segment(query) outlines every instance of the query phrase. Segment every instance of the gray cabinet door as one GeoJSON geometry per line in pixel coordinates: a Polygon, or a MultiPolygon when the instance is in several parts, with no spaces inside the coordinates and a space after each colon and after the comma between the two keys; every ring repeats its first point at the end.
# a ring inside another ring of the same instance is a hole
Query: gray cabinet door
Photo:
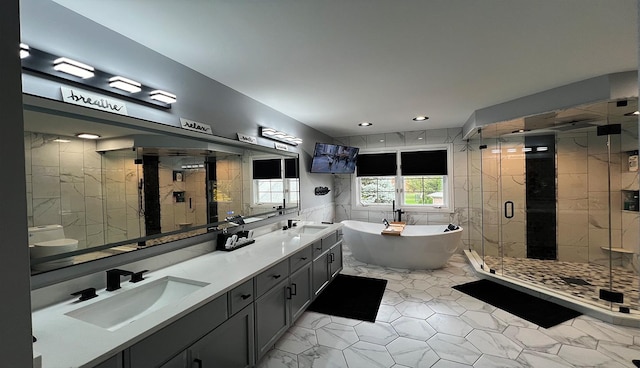
{"type": "Polygon", "coordinates": [[[253,306],[249,305],[189,348],[189,355],[190,363],[186,367],[214,367],[237,368],[246,368],[251,367],[256,363],[253,361],[254,353],[254,313],[253,306]]]}
{"type": "Polygon", "coordinates": [[[277,340],[289,327],[288,302],[288,278],[287,278],[267,292],[255,301],[255,311],[256,359],[258,360],[274,345],[277,340]]]}
{"type": "Polygon", "coordinates": [[[93,367],[96,368],[122,368],[123,366],[123,358],[121,353],[118,354],[103,362],[93,367]]]}
{"type": "Polygon", "coordinates": [[[343,267],[342,256],[342,243],[338,243],[331,248],[329,252],[330,256],[329,260],[330,276],[331,278],[335,278],[340,271],[341,271],[343,267]]]}
{"type": "Polygon", "coordinates": [[[311,302],[313,295],[311,281],[311,263],[309,263],[293,274],[291,275],[290,280],[291,295],[290,322],[291,324],[301,315],[311,302]]]}
{"type": "Polygon", "coordinates": [[[328,261],[329,259],[329,254],[328,252],[313,261],[312,266],[312,276],[313,284],[314,298],[321,292],[328,283],[330,274],[329,273],[328,261]]]}
{"type": "Polygon", "coordinates": [[[176,356],[169,361],[163,364],[160,368],[182,368],[189,367],[187,361],[188,356],[186,350],[176,356]]]}
{"type": "Polygon", "coordinates": [[[222,323],[227,319],[227,295],[224,294],[148,337],[134,345],[125,351],[125,365],[129,368],[156,368],[169,361],[175,356],[185,350],[193,343],[204,336],[222,323]]]}

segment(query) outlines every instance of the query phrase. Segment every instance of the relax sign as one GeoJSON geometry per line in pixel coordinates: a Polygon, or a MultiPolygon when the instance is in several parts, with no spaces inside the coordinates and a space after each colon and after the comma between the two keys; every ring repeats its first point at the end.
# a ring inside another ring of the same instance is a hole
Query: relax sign
{"type": "Polygon", "coordinates": [[[201,132],[204,133],[213,135],[212,129],[209,125],[186,119],[180,117],[181,127],[184,129],[201,132]]]}

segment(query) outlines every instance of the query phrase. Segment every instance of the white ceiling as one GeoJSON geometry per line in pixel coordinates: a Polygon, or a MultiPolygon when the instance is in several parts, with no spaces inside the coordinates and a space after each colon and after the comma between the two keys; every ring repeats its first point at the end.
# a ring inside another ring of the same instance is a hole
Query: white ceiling
{"type": "Polygon", "coordinates": [[[341,136],[462,126],[474,110],[577,81],[609,73],[638,69],[637,17],[636,0],[316,0],[110,0],[106,7],[104,0],[54,0],[61,4],[197,71],[331,136],[341,136]],[[424,122],[412,122],[411,117],[425,114],[431,118],[424,122]],[[359,129],[357,122],[372,121],[373,127],[359,129]]]}

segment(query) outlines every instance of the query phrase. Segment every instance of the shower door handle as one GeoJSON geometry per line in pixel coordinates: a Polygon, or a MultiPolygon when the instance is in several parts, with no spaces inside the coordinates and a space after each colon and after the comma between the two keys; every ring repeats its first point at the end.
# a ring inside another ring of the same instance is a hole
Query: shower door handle
{"type": "Polygon", "coordinates": [[[514,217],[514,202],[510,201],[506,201],[504,204],[504,214],[505,218],[509,218],[509,219],[514,217]]]}

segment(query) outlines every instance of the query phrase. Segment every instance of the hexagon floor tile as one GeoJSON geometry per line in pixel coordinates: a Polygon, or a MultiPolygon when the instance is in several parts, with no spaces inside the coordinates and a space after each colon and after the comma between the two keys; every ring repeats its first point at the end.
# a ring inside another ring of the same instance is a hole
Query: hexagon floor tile
{"type": "Polygon", "coordinates": [[[364,264],[353,259],[347,246],[344,246],[344,274],[389,279],[386,292],[375,323],[365,322],[306,311],[258,363],[257,368],[320,368],[333,367],[356,368],[386,367],[393,368],[416,367],[536,367],[635,367],[630,360],[640,358],[640,329],[609,324],[587,316],[581,316],[554,327],[546,329],[456,291],[450,286],[478,279],[462,254],[456,254],[443,269],[433,271],[388,269],[383,267],[364,264]]]}

